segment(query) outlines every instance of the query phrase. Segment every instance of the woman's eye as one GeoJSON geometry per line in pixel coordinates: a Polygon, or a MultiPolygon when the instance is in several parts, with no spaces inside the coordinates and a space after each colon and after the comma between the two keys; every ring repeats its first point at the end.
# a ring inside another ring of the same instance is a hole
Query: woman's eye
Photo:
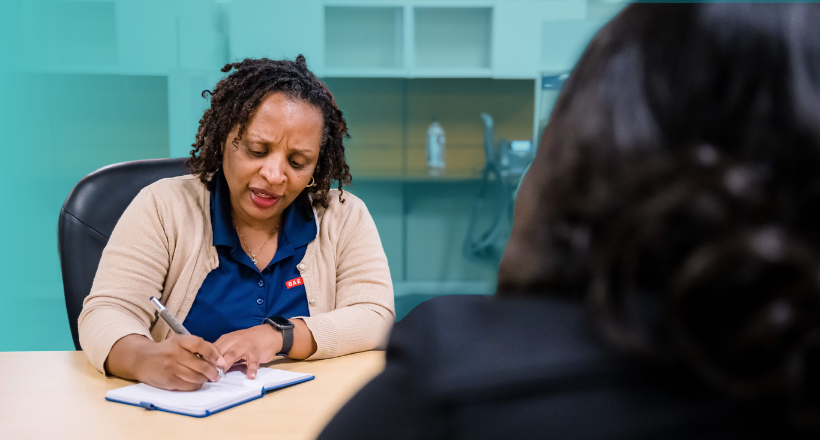
{"type": "Polygon", "coordinates": [[[291,161],[292,166],[296,168],[300,168],[304,166],[304,165],[296,161],[291,161]]]}
{"type": "Polygon", "coordinates": [[[249,150],[251,155],[258,157],[261,157],[265,155],[265,151],[258,151],[250,149],[249,150]]]}

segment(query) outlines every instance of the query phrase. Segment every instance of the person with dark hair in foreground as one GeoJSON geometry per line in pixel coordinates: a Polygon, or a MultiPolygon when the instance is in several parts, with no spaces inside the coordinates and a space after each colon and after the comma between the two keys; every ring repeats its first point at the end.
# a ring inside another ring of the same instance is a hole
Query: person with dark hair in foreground
{"type": "Polygon", "coordinates": [[[820,157],[820,4],[642,4],[629,6],[595,36],[566,83],[517,198],[513,232],[501,265],[497,298],[443,297],[423,303],[393,328],[385,370],[355,396],[329,424],[319,439],[558,438],[586,439],[787,438],[816,435],[820,421],[820,157]]]}
{"type": "Polygon", "coordinates": [[[295,359],[323,359],[376,348],[385,341],[395,317],[391,276],[374,221],[361,200],[341,189],[352,182],[343,144],[348,128],[329,88],[310,71],[302,55],[293,60],[248,59],[223,66],[226,75],[210,92],[210,107],[204,111],[189,162],[193,174],[159,181],[142,190],[119,220],[103,253],[90,294],[86,299],[78,322],[81,346],[97,370],[165,389],[197,390],[207,381],[219,381],[218,368],[229,368],[236,362],[243,362],[249,379],[254,379],[259,365],[283,355],[295,359]],[[159,299],[193,335],[176,335],[155,313],[149,297],[159,299]]]}

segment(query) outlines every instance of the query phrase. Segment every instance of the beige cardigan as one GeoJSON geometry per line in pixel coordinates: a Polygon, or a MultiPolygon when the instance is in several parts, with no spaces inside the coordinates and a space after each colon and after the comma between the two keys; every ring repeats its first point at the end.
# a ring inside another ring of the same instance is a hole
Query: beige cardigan
{"type": "MultiPolygon", "coordinates": [[[[94,366],[101,371],[113,345],[125,335],[138,334],[160,341],[170,336],[171,330],[162,320],[158,321],[149,298],[156,295],[181,322],[185,319],[206,276],[218,266],[218,254],[213,244],[210,211],[210,193],[197,177],[190,175],[159,181],[143,189],[128,207],[117,224],[103,253],[90,294],[86,299],[78,323],[81,346],[94,366]]],[[[328,208],[316,208],[318,235],[307,247],[304,259],[298,266],[305,286],[311,316],[303,318],[316,341],[317,351],[309,359],[327,358],[376,348],[385,341],[395,317],[392,285],[387,262],[375,225],[363,202],[348,192],[342,195],[346,203],[339,203],[339,190],[331,190],[328,208]]]]}

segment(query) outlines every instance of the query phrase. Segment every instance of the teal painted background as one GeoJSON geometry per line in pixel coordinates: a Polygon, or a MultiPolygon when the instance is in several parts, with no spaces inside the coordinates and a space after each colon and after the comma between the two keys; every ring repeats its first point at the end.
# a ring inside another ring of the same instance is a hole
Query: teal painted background
{"type": "Polygon", "coordinates": [[[496,118],[496,138],[533,140],[547,118],[556,92],[540,90],[541,76],[568,71],[592,34],[624,5],[593,1],[449,1],[447,10],[436,10],[437,1],[359,1],[353,9],[344,1],[162,0],[55,1],[3,0],[0,4],[0,125],[4,157],[0,178],[0,225],[3,235],[0,257],[0,351],[73,350],[65,309],[57,245],[57,217],[66,195],[83,176],[105,165],[129,160],[187,156],[201,113],[207,104],[198,94],[222,78],[219,68],[226,62],[250,56],[289,57],[304,53],[311,68],[330,85],[349,121],[353,137],[346,146],[355,181],[351,191],[364,199],[375,219],[387,253],[396,290],[399,317],[430,295],[461,293],[492,294],[498,260],[470,258],[461,252],[471,211],[478,192],[483,161],[480,112],[485,110],[496,118]],[[441,179],[424,175],[424,133],[432,115],[439,118],[448,136],[448,175],[441,179]]]}

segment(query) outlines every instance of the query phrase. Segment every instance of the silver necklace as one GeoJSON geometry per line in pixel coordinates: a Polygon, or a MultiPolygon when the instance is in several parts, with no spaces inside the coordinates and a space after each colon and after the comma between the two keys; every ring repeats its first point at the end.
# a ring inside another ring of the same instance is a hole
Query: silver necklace
{"type": "Polygon", "coordinates": [[[274,230],[268,237],[257,252],[253,253],[248,245],[245,241],[243,236],[234,221],[233,224],[242,242],[250,255],[251,260],[256,266],[257,262],[256,255],[263,249],[265,245],[270,239],[278,230],[278,224],[274,229],[274,230]]]}

